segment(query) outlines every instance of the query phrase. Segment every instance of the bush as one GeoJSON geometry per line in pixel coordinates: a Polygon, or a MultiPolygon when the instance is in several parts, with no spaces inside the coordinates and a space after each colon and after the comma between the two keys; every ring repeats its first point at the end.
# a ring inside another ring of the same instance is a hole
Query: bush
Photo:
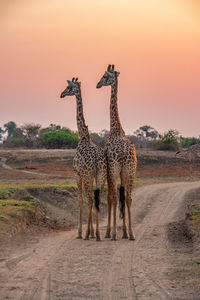
{"type": "Polygon", "coordinates": [[[10,138],[5,141],[4,141],[3,145],[6,147],[14,148],[17,147],[26,147],[26,138],[24,137],[20,137],[22,138],[10,138]]]}
{"type": "Polygon", "coordinates": [[[182,147],[186,147],[186,148],[191,146],[192,145],[199,143],[200,143],[200,139],[194,137],[188,138],[180,137],[180,146],[182,147]]]}
{"type": "Polygon", "coordinates": [[[68,129],[60,129],[60,130],[49,132],[45,132],[40,135],[41,145],[47,148],[55,149],[66,148],[76,148],[78,144],[78,135],[70,130],[68,129]]]}
{"type": "Polygon", "coordinates": [[[169,130],[164,136],[161,136],[159,140],[154,141],[150,142],[153,148],[157,150],[164,150],[175,151],[179,149],[178,137],[178,133],[177,132],[173,130],[169,130]]]}

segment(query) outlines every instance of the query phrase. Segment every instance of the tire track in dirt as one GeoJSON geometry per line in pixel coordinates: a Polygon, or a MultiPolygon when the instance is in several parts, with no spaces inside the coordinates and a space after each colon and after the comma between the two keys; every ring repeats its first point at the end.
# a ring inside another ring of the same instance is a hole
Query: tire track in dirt
{"type": "MultiPolygon", "coordinates": [[[[174,299],[174,289],[166,273],[174,268],[169,261],[171,255],[167,237],[167,223],[177,221],[184,217],[180,209],[185,194],[190,190],[200,187],[200,182],[191,183],[172,183],[147,186],[136,189],[134,193],[133,212],[134,229],[136,237],[136,241],[121,240],[122,231],[118,229],[118,238],[116,242],[104,239],[100,243],[94,240],[86,241],[75,239],[76,231],[54,233],[40,239],[39,243],[33,243],[23,248],[16,249],[9,259],[0,262],[0,299],[46,300],[67,299],[155,299],[174,299]]],[[[101,223],[101,235],[105,235],[106,222],[101,223]]]]}

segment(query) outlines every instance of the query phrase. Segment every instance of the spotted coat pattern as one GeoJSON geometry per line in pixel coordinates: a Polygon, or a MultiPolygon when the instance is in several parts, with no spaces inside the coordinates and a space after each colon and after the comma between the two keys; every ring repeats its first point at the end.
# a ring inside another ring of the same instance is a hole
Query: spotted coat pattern
{"type": "MultiPolygon", "coordinates": [[[[78,188],[79,204],[80,211],[79,215],[78,238],[82,238],[82,221],[83,199],[83,191],[87,199],[88,207],[88,221],[86,234],[84,239],[89,239],[89,236],[94,237],[93,218],[93,213],[92,215],[94,197],[93,194],[93,186],[94,180],[96,183],[96,188],[100,193],[100,198],[107,175],[107,166],[105,152],[102,148],[96,146],[93,142],[88,131],[88,127],[86,126],[83,112],[83,108],[81,92],[81,83],[73,78],[72,81],[68,81],[68,85],[66,89],[61,93],[61,98],[68,96],[76,95],[77,111],[77,124],[79,137],[79,141],[74,158],[73,165],[77,183],[78,188]]],[[[96,239],[100,241],[99,220],[99,212],[100,211],[96,210],[96,239]]]]}
{"type": "MultiPolygon", "coordinates": [[[[132,194],[137,165],[137,161],[135,147],[127,138],[120,122],[118,111],[117,101],[118,83],[118,79],[119,73],[114,70],[114,66],[109,65],[107,70],[97,85],[97,88],[101,88],[103,86],[111,86],[110,114],[110,134],[107,141],[106,146],[106,153],[108,164],[108,179],[107,177],[108,185],[108,223],[107,228],[106,237],[111,237],[111,217],[112,205],[113,207],[113,218],[112,239],[115,240],[116,238],[116,209],[118,201],[117,181],[120,176],[121,181],[121,185],[125,188],[125,202],[128,210],[129,230],[129,239],[134,239],[132,228],[132,217],[131,212],[132,194]]],[[[123,238],[128,238],[127,232],[125,207],[124,206],[123,221],[123,238]]]]}

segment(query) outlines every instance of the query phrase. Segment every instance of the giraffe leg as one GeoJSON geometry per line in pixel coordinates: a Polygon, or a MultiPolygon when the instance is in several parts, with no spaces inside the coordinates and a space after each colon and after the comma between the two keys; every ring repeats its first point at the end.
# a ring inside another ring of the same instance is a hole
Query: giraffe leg
{"type": "Polygon", "coordinates": [[[126,222],[126,210],[124,205],[123,223],[123,233],[122,238],[124,239],[128,239],[127,229],[126,222]]]}
{"type": "MultiPolygon", "coordinates": [[[[123,211],[123,232],[122,239],[128,239],[127,229],[126,222],[126,207],[124,204],[123,211]]],[[[124,193],[124,199],[125,197],[126,188],[125,184],[124,171],[123,168],[120,174],[121,181],[121,185],[124,189],[125,190],[124,193]]]]}
{"type": "Polygon", "coordinates": [[[134,180],[136,168],[136,164],[134,159],[132,158],[126,162],[125,171],[126,190],[126,202],[128,214],[128,225],[129,239],[131,240],[135,240],[135,237],[133,233],[132,226],[132,212],[131,208],[132,202],[132,193],[134,184],[134,180]]]}
{"type": "Polygon", "coordinates": [[[135,240],[135,237],[133,233],[132,226],[132,209],[131,211],[132,197],[133,181],[129,181],[127,187],[127,201],[126,201],[128,212],[128,216],[129,238],[131,240],[135,240]]]}
{"type": "Polygon", "coordinates": [[[112,206],[111,191],[111,186],[109,182],[109,179],[108,182],[108,189],[107,200],[108,214],[108,218],[107,229],[106,233],[105,238],[111,238],[111,216],[112,206]]]}
{"type": "Polygon", "coordinates": [[[92,219],[93,200],[92,193],[93,181],[89,181],[84,184],[86,195],[88,202],[88,220],[86,233],[85,238],[85,240],[88,240],[91,232],[91,227],[94,235],[94,230],[92,222],[93,217],[92,219]]]}
{"type": "Polygon", "coordinates": [[[83,204],[82,183],[81,179],[79,178],[77,181],[78,190],[79,204],[79,217],[78,232],[77,238],[80,239],[82,239],[82,218],[83,204]]]}
{"type": "Polygon", "coordinates": [[[113,197],[114,198],[113,201],[113,225],[112,234],[112,238],[110,239],[115,240],[116,240],[116,218],[117,202],[117,191],[115,191],[113,197]]]}
{"type": "Polygon", "coordinates": [[[117,207],[118,199],[117,186],[115,176],[113,179],[112,187],[111,192],[112,190],[113,203],[112,201],[113,209],[113,221],[112,236],[111,238],[112,240],[116,240],[117,233],[116,228],[116,217],[117,207]]]}
{"type": "Polygon", "coordinates": [[[114,240],[116,240],[117,236],[116,221],[116,216],[118,199],[117,182],[117,180],[120,174],[120,170],[121,168],[120,164],[116,162],[116,163],[109,168],[109,186],[110,194],[109,192],[110,199],[113,199],[110,202],[112,203],[113,209],[113,220],[112,235],[111,239],[114,240]]]}
{"type": "Polygon", "coordinates": [[[92,206],[91,220],[90,227],[90,238],[95,238],[94,230],[93,221],[93,204],[92,206]]]}
{"type": "Polygon", "coordinates": [[[112,207],[112,203],[109,198],[107,205],[108,205],[108,220],[107,229],[106,233],[105,238],[111,238],[111,215],[112,207]]]}
{"type": "Polygon", "coordinates": [[[135,237],[133,233],[132,226],[132,220],[131,205],[131,201],[127,201],[128,214],[129,226],[129,239],[131,240],[135,240],[135,237]]]}
{"type": "Polygon", "coordinates": [[[103,190],[107,175],[107,168],[106,161],[103,162],[103,166],[101,161],[98,161],[97,170],[96,185],[96,189],[94,193],[94,199],[96,210],[96,240],[99,241],[101,240],[100,236],[100,232],[99,223],[100,215],[99,211],[100,211],[101,198],[103,190]]]}
{"type": "Polygon", "coordinates": [[[96,240],[99,241],[101,240],[100,236],[99,223],[99,212],[100,211],[96,210],[96,240]]]}
{"type": "Polygon", "coordinates": [[[90,233],[91,223],[92,209],[92,202],[88,202],[88,220],[86,234],[84,239],[87,240],[89,240],[90,233]]]}

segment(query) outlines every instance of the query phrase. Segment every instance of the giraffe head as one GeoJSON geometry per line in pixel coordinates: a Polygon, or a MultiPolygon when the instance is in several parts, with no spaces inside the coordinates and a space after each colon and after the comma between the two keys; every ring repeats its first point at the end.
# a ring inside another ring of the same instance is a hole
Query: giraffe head
{"type": "Polygon", "coordinates": [[[101,78],[96,87],[99,88],[101,88],[103,86],[108,86],[114,84],[116,80],[117,76],[119,76],[120,73],[114,70],[114,65],[108,65],[108,67],[102,78],[101,78]]]}
{"type": "Polygon", "coordinates": [[[78,82],[78,78],[75,79],[74,76],[72,80],[73,81],[67,80],[68,85],[65,90],[61,93],[60,97],[63,98],[66,96],[71,96],[75,95],[75,96],[79,93],[79,89],[81,84],[82,83],[78,82]]]}

